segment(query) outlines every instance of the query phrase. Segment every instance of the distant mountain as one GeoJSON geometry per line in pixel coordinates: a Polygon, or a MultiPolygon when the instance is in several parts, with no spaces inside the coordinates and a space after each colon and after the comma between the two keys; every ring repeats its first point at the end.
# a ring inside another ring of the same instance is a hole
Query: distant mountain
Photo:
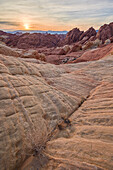
{"type": "Polygon", "coordinates": [[[67,34],[67,31],[54,31],[48,30],[48,31],[34,30],[17,30],[15,31],[6,31],[7,33],[16,34],[30,33],[37,33],[50,34],[67,34]]]}

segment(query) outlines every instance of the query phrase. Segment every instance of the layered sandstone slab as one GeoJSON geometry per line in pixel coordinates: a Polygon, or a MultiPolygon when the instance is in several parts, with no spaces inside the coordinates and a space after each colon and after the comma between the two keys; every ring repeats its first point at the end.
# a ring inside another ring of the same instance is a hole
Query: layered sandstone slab
{"type": "MultiPolygon", "coordinates": [[[[96,86],[92,91],[91,89],[89,96],[71,116],[70,119],[71,123],[67,127],[62,125],[62,130],[60,130],[55,138],[58,138],[48,142],[47,149],[47,153],[51,159],[45,167],[45,169],[69,169],[107,169],[111,170],[113,167],[113,62],[113,56],[107,57],[105,59],[94,62],[88,62],[86,65],[82,64],[77,65],[77,71],[75,64],[73,67],[73,74],[79,75],[79,78],[84,74],[85,79],[87,77],[94,76],[92,77],[100,82],[100,84],[96,86]],[[74,66],[75,68],[76,71],[74,71],[74,66]],[[81,65],[82,69],[79,66],[81,65]]],[[[72,69],[71,65],[67,66],[67,67],[72,69]]]]}
{"type": "Polygon", "coordinates": [[[0,120],[1,124],[0,137],[0,169],[14,169],[18,167],[29,153],[29,142],[31,146],[35,135],[37,136],[37,143],[43,143],[46,139],[46,135],[53,130],[61,119],[66,116],[72,113],[78,106],[81,99],[81,95],[77,101],[76,97],[72,96],[67,93],[63,92],[52,86],[50,81],[45,78],[52,78],[57,79],[57,77],[61,77],[62,74],[67,74],[67,70],[55,66],[50,64],[37,64],[28,62],[24,62],[22,58],[16,58],[9,56],[0,55],[0,120]]]}
{"type": "MultiPolygon", "coordinates": [[[[113,166],[113,82],[103,82],[102,84],[96,87],[94,91],[91,92],[91,95],[76,112],[75,111],[71,117],[72,125],[71,129],[73,126],[75,130],[68,139],[64,138],[65,137],[61,138],[62,136],[56,140],[54,140],[48,143],[48,147],[47,150],[50,156],[54,158],[54,162],[52,163],[52,167],[54,167],[58,170],[62,163],[64,167],[66,167],[68,161],[68,170],[73,164],[73,169],[76,167],[85,169],[86,165],[86,169],[96,169],[96,167],[104,169],[108,169],[111,170],[113,166]],[[85,165],[85,166],[83,166],[83,161],[85,165]],[[88,167],[89,163],[91,167],[88,167]],[[76,165],[77,161],[79,163],[76,165]]],[[[51,160],[47,168],[51,166],[51,160]]],[[[70,130],[70,127],[68,127],[67,130],[70,130]]]]}
{"type": "Polygon", "coordinates": [[[0,54],[11,56],[14,56],[17,57],[21,55],[15,50],[5,45],[1,44],[0,45],[0,54]]]}
{"type": "Polygon", "coordinates": [[[113,43],[112,43],[110,44],[109,44],[105,46],[98,48],[93,49],[91,50],[92,49],[85,51],[84,52],[80,57],[70,63],[73,63],[84,62],[98,60],[110,54],[111,54],[111,53],[113,50],[113,43]]]}
{"type": "Polygon", "coordinates": [[[113,76],[113,56],[106,57],[101,60],[75,64],[63,65],[57,66],[50,64],[37,63],[23,60],[22,58],[16,58],[9,56],[0,55],[0,134],[0,169],[16,169],[20,166],[34,146],[34,141],[36,141],[36,145],[43,146],[47,139],[47,147],[45,151],[50,160],[42,169],[58,169],[65,168],[70,169],[79,168],[83,169],[84,166],[86,169],[105,168],[109,169],[113,166],[112,161],[113,150],[112,119],[113,112],[112,107],[113,98],[112,94],[113,76]],[[71,124],[68,129],[68,125],[62,127],[60,123],[70,117],[71,121],[71,124]],[[52,137],[49,142],[47,138],[48,133],[54,132],[54,130],[57,130],[52,137]]]}

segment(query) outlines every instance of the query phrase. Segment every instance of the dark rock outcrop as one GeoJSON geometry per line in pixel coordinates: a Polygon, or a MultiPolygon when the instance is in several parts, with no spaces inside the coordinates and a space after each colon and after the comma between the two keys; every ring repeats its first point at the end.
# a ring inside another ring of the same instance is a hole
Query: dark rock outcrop
{"type": "Polygon", "coordinates": [[[10,35],[5,41],[5,43],[9,46],[16,47],[22,49],[30,49],[30,48],[34,49],[42,47],[56,47],[59,43],[65,36],[66,35],[53,35],[49,34],[33,33],[34,34],[24,33],[26,34],[19,35],[13,34],[15,35],[10,35]]]}
{"type": "Polygon", "coordinates": [[[0,36],[3,35],[7,36],[12,34],[5,32],[1,30],[0,31],[0,36]]]}
{"type": "Polygon", "coordinates": [[[75,28],[73,29],[67,33],[65,40],[65,44],[71,44],[76,42],[79,41],[79,37],[83,34],[83,31],[81,31],[77,28],[75,28]]]}
{"type": "Polygon", "coordinates": [[[65,39],[64,43],[67,44],[72,44],[76,42],[81,41],[82,45],[84,43],[92,37],[92,39],[95,39],[96,33],[95,29],[93,27],[89,28],[86,32],[82,31],[81,31],[77,28],[75,28],[68,32],[65,39]]]}
{"type": "Polygon", "coordinates": [[[84,37],[88,37],[87,40],[93,36],[96,36],[96,30],[92,27],[90,28],[80,36],[79,40],[81,41],[84,37]]]}
{"type": "Polygon", "coordinates": [[[103,24],[105,25],[101,26],[96,36],[98,39],[102,40],[103,44],[105,41],[105,40],[110,39],[113,35],[113,22],[109,24],[103,24]]]}
{"type": "Polygon", "coordinates": [[[110,39],[111,43],[113,43],[113,35],[110,39]]]}

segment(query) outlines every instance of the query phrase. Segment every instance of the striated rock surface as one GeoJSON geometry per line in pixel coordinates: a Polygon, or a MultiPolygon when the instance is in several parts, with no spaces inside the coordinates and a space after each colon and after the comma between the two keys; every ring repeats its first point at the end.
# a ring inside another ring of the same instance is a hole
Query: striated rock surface
{"type": "Polygon", "coordinates": [[[70,95],[51,86],[51,79],[53,78],[57,81],[57,77],[61,77],[62,74],[66,74],[68,70],[49,64],[37,64],[33,63],[25,62],[20,58],[16,58],[9,56],[0,55],[0,125],[1,123],[0,132],[0,169],[17,169],[18,167],[23,161],[29,153],[30,149],[29,150],[29,145],[34,145],[35,136],[38,137],[36,141],[38,145],[43,144],[46,139],[47,134],[53,130],[62,118],[70,114],[78,106],[81,99],[81,94],[78,101],[74,96],[70,95]]]}
{"type": "MultiPolygon", "coordinates": [[[[94,84],[91,81],[91,76],[93,79],[93,81],[97,81],[100,83],[94,88],[89,93],[89,94],[85,100],[82,100],[81,104],[75,112],[73,112],[69,119],[68,123],[65,122],[66,126],[62,125],[58,131],[56,138],[48,142],[46,152],[50,159],[49,163],[45,167],[45,169],[74,169],[81,169],[85,170],[86,169],[90,170],[101,169],[106,169],[111,170],[113,166],[112,155],[113,157],[113,103],[113,80],[112,82],[113,66],[112,62],[113,60],[113,56],[107,57],[105,59],[93,62],[84,63],[73,65],[73,70],[72,65],[67,65],[65,66],[74,71],[73,72],[73,75],[77,75],[75,79],[82,79],[82,84],[76,87],[75,96],[79,95],[79,89],[81,85],[85,86],[85,82],[86,78],[88,83],[94,84]],[[90,78],[90,80],[87,79],[90,78]]],[[[89,85],[87,85],[86,90],[89,85]]],[[[66,90],[64,91],[68,90],[68,86],[66,90]]],[[[57,85],[58,88],[58,82],[57,85]]]]}
{"type": "Polygon", "coordinates": [[[99,48],[86,51],[78,58],[74,61],[72,62],[76,63],[81,62],[91,61],[98,60],[106,56],[107,55],[109,55],[113,50],[113,44],[109,44],[109,45],[99,48]]]}
{"type": "Polygon", "coordinates": [[[0,131],[0,170],[11,169],[23,169],[19,167],[25,159],[32,151],[39,152],[42,148],[46,148],[43,154],[48,157],[48,160],[42,164],[40,162],[39,154],[36,160],[32,162],[35,158],[30,162],[24,165],[24,169],[32,168],[37,169],[43,168],[44,170],[49,169],[60,169],[64,168],[71,169],[107,169],[111,170],[113,166],[112,156],[113,158],[113,109],[112,105],[113,101],[113,56],[106,57],[100,60],[74,64],[56,66],[51,64],[40,64],[27,62],[21,58],[15,58],[10,56],[0,55],[0,131]],[[48,132],[50,137],[48,140],[48,132]],[[38,151],[36,149],[37,146],[38,151]]]}

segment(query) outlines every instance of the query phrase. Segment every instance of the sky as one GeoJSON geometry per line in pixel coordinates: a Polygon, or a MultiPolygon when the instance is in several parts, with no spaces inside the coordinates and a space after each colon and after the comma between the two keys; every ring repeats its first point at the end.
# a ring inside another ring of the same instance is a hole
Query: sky
{"type": "Polygon", "coordinates": [[[102,24],[113,22],[113,0],[0,0],[0,29],[3,30],[48,30],[61,31],[66,30],[68,31],[76,27],[80,28],[80,30],[86,30],[90,27],[92,26],[96,29],[98,29],[102,24]]]}

